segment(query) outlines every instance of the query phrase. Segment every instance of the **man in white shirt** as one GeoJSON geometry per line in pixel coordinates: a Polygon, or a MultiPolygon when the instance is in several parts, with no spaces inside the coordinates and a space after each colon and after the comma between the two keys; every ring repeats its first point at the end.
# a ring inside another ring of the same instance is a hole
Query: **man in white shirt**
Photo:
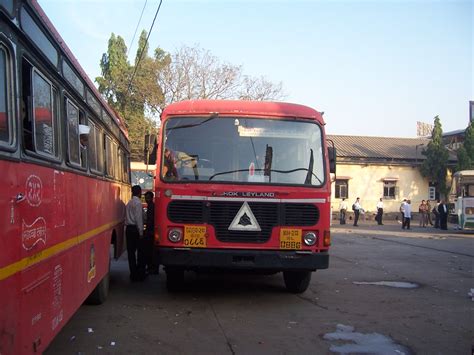
{"type": "Polygon", "coordinates": [[[378,225],[383,225],[382,221],[383,217],[383,206],[384,208],[383,202],[381,197],[380,199],[376,206],[377,211],[376,220],[378,223],[378,225]]]}
{"type": "Polygon", "coordinates": [[[144,222],[143,211],[141,199],[142,192],[140,185],[134,185],[132,188],[132,198],[126,206],[126,214],[125,219],[126,231],[127,249],[130,274],[130,279],[133,281],[143,281],[145,278],[145,256],[143,248],[144,222]]]}
{"type": "Polygon", "coordinates": [[[353,226],[358,226],[358,222],[359,218],[362,208],[360,204],[360,199],[361,198],[357,197],[355,202],[352,207],[353,207],[354,215],[354,222],[353,226]]]}
{"type": "Polygon", "coordinates": [[[407,200],[407,201],[405,204],[403,209],[404,217],[402,228],[403,229],[410,229],[411,213],[411,200],[407,200]]]}

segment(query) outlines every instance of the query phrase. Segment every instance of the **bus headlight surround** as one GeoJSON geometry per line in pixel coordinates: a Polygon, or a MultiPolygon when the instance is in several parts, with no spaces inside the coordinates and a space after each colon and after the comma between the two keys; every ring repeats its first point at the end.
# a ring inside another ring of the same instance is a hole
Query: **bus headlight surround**
{"type": "Polygon", "coordinates": [[[304,235],[303,239],[305,244],[308,246],[312,246],[316,244],[317,238],[317,237],[316,233],[312,232],[306,232],[304,235]]]}
{"type": "Polygon", "coordinates": [[[168,240],[173,243],[177,243],[181,241],[183,236],[183,232],[182,228],[173,228],[168,231],[168,240]]]}

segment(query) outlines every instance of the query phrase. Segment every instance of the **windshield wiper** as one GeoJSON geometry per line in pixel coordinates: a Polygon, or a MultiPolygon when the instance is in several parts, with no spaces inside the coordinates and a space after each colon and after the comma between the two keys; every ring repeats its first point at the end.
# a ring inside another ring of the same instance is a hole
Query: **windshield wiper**
{"type": "Polygon", "coordinates": [[[212,114],[211,115],[211,116],[205,120],[201,122],[197,123],[180,125],[178,126],[167,128],[166,127],[166,131],[168,131],[185,128],[189,128],[199,126],[212,120],[218,117],[218,114],[216,113],[212,114]]]}
{"type": "MultiPolygon", "coordinates": [[[[315,174],[307,168],[298,168],[289,170],[261,169],[257,169],[256,167],[255,171],[266,171],[271,172],[280,173],[284,174],[291,173],[298,171],[308,171],[308,175],[309,174],[313,176],[318,180],[321,185],[323,183],[322,182],[316,174],[315,174]]],[[[233,170],[222,172],[217,173],[209,177],[209,181],[213,179],[214,177],[222,175],[234,173],[239,172],[248,172],[249,169],[236,169],[238,170],[233,170]]]]}
{"type": "Polygon", "coordinates": [[[310,149],[310,159],[309,163],[307,176],[306,176],[304,184],[308,184],[311,185],[312,183],[313,168],[314,162],[313,149],[310,149]]]}

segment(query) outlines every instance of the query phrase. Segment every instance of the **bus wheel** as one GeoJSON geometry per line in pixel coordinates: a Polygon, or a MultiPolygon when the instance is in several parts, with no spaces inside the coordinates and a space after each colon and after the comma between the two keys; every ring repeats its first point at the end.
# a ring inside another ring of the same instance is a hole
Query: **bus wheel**
{"type": "Polygon", "coordinates": [[[286,288],[289,292],[296,293],[302,293],[306,291],[309,285],[311,278],[311,271],[283,271],[283,275],[286,288]]]}
{"type": "Polygon", "coordinates": [[[170,292],[174,292],[179,291],[183,289],[184,279],[184,271],[183,269],[173,268],[165,268],[166,276],[167,277],[166,282],[167,290],[170,292]]]}
{"type": "Polygon", "coordinates": [[[88,304],[95,305],[99,305],[105,302],[106,299],[108,295],[109,290],[110,278],[110,258],[109,260],[109,266],[108,271],[97,285],[90,295],[88,297],[86,300],[87,305],[88,304]]]}

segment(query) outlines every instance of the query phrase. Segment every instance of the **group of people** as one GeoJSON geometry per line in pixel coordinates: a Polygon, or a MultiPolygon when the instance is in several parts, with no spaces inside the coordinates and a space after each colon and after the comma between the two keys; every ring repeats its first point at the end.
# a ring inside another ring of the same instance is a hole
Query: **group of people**
{"type": "Polygon", "coordinates": [[[126,206],[126,214],[125,218],[126,232],[126,238],[129,268],[130,270],[130,279],[133,281],[143,281],[149,273],[158,273],[158,267],[154,262],[153,248],[154,222],[154,193],[148,190],[145,194],[145,200],[147,204],[146,214],[143,209],[141,200],[142,192],[142,188],[138,185],[132,186],[132,198],[126,206]]]}
{"type": "MultiPolygon", "coordinates": [[[[420,227],[426,227],[428,224],[433,225],[431,217],[431,213],[433,213],[435,217],[434,227],[439,228],[443,230],[447,230],[447,223],[448,211],[447,206],[444,200],[438,200],[436,205],[432,209],[430,202],[423,199],[420,205],[419,204],[420,227]]],[[[412,217],[412,211],[411,200],[408,199],[404,199],[400,206],[402,229],[410,229],[410,225],[412,217]]],[[[360,199],[358,196],[352,206],[352,209],[354,213],[354,221],[353,226],[358,226],[358,222],[361,214],[365,213],[365,212],[360,203],[360,199]]],[[[375,219],[378,225],[383,225],[383,219],[384,207],[383,200],[381,197],[376,206],[377,213],[375,219]]],[[[340,224],[346,224],[346,220],[348,207],[347,203],[343,197],[339,206],[340,216],[340,224]]]]}

